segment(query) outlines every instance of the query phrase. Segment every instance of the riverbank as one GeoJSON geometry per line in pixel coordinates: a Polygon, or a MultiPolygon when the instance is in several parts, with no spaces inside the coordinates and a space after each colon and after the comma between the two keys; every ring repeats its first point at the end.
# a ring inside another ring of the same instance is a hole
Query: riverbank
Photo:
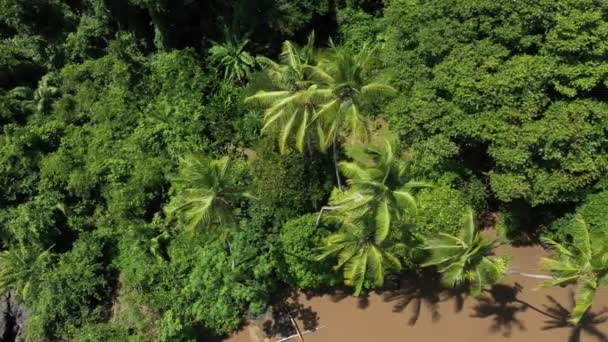
{"type": "MultiPolygon", "coordinates": [[[[509,274],[501,284],[493,287],[487,294],[486,298],[477,299],[460,292],[440,289],[434,279],[418,278],[415,282],[410,281],[395,289],[378,293],[370,293],[368,297],[356,298],[347,293],[339,293],[311,296],[301,293],[294,296],[290,302],[291,312],[295,316],[302,331],[319,329],[304,336],[305,342],[318,342],[427,341],[475,342],[480,341],[587,342],[608,342],[608,290],[600,290],[592,309],[579,327],[573,327],[567,321],[573,305],[573,287],[541,289],[542,280],[509,274]]],[[[505,245],[498,249],[497,254],[508,254],[513,257],[512,268],[519,272],[539,273],[538,261],[547,252],[539,246],[513,247],[505,245]]],[[[294,333],[286,322],[278,324],[269,320],[255,326],[249,325],[226,340],[226,342],[246,342],[277,341],[276,337],[268,339],[261,338],[262,331],[272,334],[281,331],[284,336],[294,333]]]]}

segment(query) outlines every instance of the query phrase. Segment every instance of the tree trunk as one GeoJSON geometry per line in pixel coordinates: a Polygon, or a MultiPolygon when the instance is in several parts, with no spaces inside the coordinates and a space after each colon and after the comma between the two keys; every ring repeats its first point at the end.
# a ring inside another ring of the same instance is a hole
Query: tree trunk
{"type": "Polygon", "coordinates": [[[333,158],[335,169],[336,177],[338,186],[341,192],[342,191],[343,191],[338,164],[337,157],[337,143],[335,139],[332,145],[333,154],[333,158]]]}
{"type": "Polygon", "coordinates": [[[554,279],[552,276],[540,274],[534,274],[522,272],[514,271],[508,271],[507,274],[515,275],[519,275],[525,277],[537,279],[550,280],[554,279]]]}

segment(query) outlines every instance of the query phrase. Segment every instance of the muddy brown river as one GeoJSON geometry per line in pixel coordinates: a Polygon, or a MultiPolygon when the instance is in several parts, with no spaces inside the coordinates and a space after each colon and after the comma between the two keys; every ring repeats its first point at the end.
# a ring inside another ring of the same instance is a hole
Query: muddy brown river
{"type": "MultiPolygon", "coordinates": [[[[305,342],[361,342],[408,341],[423,342],[520,341],[543,342],[608,342],[608,289],[601,289],[590,312],[578,327],[573,327],[567,322],[573,303],[573,288],[539,288],[543,281],[516,275],[508,275],[502,284],[493,287],[482,299],[469,297],[458,291],[448,291],[438,288],[436,280],[427,277],[409,278],[393,289],[378,293],[371,293],[367,298],[356,298],[344,293],[339,293],[312,296],[301,293],[293,296],[288,305],[302,332],[317,330],[303,335],[305,342]]],[[[276,341],[295,333],[287,318],[287,322],[280,323],[269,321],[248,325],[225,341],[230,342],[247,342],[276,341]],[[275,334],[270,338],[262,337],[267,334],[275,334]]],[[[547,254],[540,246],[522,247],[502,246],[496,254],[510,254],[513,258],[511,269],[521,272],[539,273],[538,259],[547,254]]],[[[300,340],[296,337],[289,340],[295,342],[300,340]]]]}

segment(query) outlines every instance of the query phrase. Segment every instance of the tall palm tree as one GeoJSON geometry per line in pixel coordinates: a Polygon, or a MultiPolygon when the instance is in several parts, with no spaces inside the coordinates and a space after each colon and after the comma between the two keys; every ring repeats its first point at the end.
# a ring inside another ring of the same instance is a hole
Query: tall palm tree
{"type": "Polygon", "coordinates": [[[473,210],[469,209],[465,216],[464,224],[461,228],[458,236],[442,233],[430,241],[424,249],[429,250],[431,254],[429,259],[422,267],[435,266],[441,274],[444,285],[451,287],[456,287],[466,282],[470,284],[473,295],[480,295],[484,289],[496,283],[506,274],[508,265],[508,257],[491,257],[493,250],[497,245],[497,240],[491,240],[483,238],[476,229],[473,210]]]}
{"type": "Polygon", "coordinates": [[[16,295],[22,300],[28,300],[33,284],[39,281],[39,277],[45,269],[49,261],[50,251],[48,250],[40,252],[37,248],[21,246],[7,251],[0,252],[0,295],[14,289],[16,295]]]}
{"type": "Polygon", "coordinates": [[[419,188],[431,187],[428,183],[411,179],[408,175],[405,161],[397,154],[396,145],[396,138],[386,131],[381,131],[374,137],[370,143],[356,143],[347,146],[346,153],[353,161],[340,163],[340,169],[348,177],[347,181],[350,187],[343,198],[333,202],[332,206],[341,213],[354,219],[367,216],[374,217],[378,241],[382,241],[388,236],[392,221],[404,219],[406,212],[416,212],[416,201],[413,192],[419,188]]]}
{"type": "Polygon", "coordinates": [[[598,287],[608,287],[608,239],[605,232],[597,230],[591,233],[587,224],[582,217],[577,217],[571,233],[573,242],[567,243],[558,243],[550,239],[543,240],[554,247],[557,254],[555,258],[542,258],[541,262],[545,270],[550,271],[555,279],[546,282],[545,286],[560,286],[568,284],[578,284],[577,292],[575,298],[576,304],[571,314],[570,323],[578,324],[592,305],[598,287]]]}
{"type": "Polygon", "coordinates": [[[388,84],[373,80],[370,71],[374,50],[363,47],[360,53],[354,53],[346,49],[336,47],[330,39],[330,54],[319,62],[314,68],[314,76],[318,83],[331,90],[332,97],[319,110],[318,115],[323,124],[323,134],[322,145],[324,149],[331,145],[335,146],[343,137],[349,137],[365,141],[368,137],[370,128],[369,117],[363,110],[363,104],[379,97],[394,95],[397,91],[388,84]]]}
{"type": "Polygon", "coordinates": [[[321,253],[316,260],[323,260],[331,256],[337,256],[338,262],[335,268],[338,269],[343,268],[345,284],[354,287],[355,293],[358,296],[361,292],[366,281],[369,281],[374,286],[378,287],[383,285],[386,271],[391,268],[401,269],[401,264],[396,255],[391,252],[392,248],[395,247],[383,239],[378,239],[378,234],[373,233],[371,222],[359,221],[344,221],[340,231],[327,237],[325,241],[325,245],[321,249],[321,253]]]}
{"type": "Polygon", "coordinates": [[[222,70],[224,79],[231,81],[235,81],[242,82],[249,78],[256,64],[255,58],[245,49],[249,42],[249,39],[238,39],[235,35],[230,33],[226,29],[225,36],[225,40],[222,44],[214,42],[212,46],[209,50],[209,58],[211,63],[222,70]]]}
{"type": "Polygon", "coordinates": [[[220,225],[230,225],[234,223],[232,212],[233,206],[240,200],[251,196],[242,190],[237,181],[237,176],[232,168],[232,164],[229,156],[216,160],[203,157],[189,156],[182,161],[181,168],[177,176],[173,181],[173,186],[175,194],[165,209],[169,218],[177,216],[184,220],[187,229],[194,230],[220,225]]]}
{"type": "Polygon", "coordinates": [[[290,41],[284,41],[279,64],[265,57],[257,57],[258,62],[265,70],[276,90],[268,91],[260,91],[246,99],[246,102],[255,102],[265,106],[263,133],[269,130],[278,131],[280,153],[286,153],[290,138],[294,138],[296,147],[301,153],[310,143],[320,127],[315,121],[319,104],[327,100],[332,93],[328,90],[319,88],[312,80],[310,65],[314,59],[314,33],[311,33],[305,46],[300,48],[290,41]]]}

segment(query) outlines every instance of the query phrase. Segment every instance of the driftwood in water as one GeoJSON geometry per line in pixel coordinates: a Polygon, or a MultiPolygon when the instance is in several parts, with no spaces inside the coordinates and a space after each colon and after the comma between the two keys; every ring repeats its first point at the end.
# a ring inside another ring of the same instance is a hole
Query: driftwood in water
{"type": "MultiPolygon", "coordinates": [[[[322,326],[319,327],[311,330],[310,330],[302,332],[301,335],[302,335],[301,339],[302,338],[304,337],[302,336],[310,333],[314,333],[318,331],[320,329],[324,327],[322,326]]],[[[276,341],[277,342],[285,342],[290,340],[295,337],[299,337],[298,334],[294,334],[294,335],[289,336],[276,341]]]]}

